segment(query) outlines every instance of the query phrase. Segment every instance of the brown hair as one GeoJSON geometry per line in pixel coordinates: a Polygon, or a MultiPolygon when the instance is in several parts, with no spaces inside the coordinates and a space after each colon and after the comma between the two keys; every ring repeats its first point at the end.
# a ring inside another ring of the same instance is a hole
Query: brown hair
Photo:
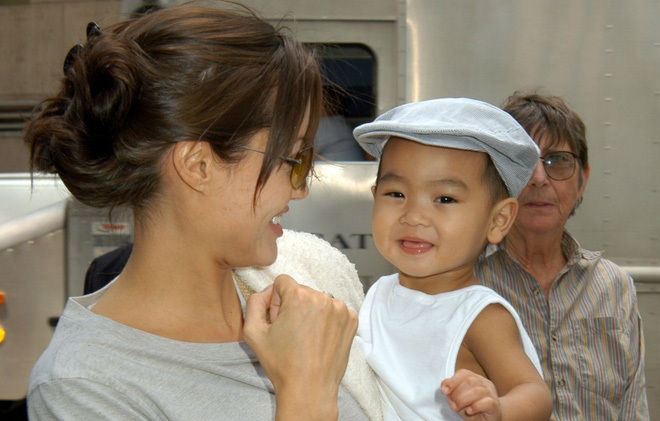
{"type": "Polygon", "coordinates": [[[489,191],[491,198],[491,206],[506,198],[510,197],[509,191],[502,177],[499,173],[489,154],[484,153],[486,160],[482,176],[482,181],[489,191]]]}
{"type": "Polygon", "coordinates": [[[87,205],[98,207],[132,206],[136,210],[144,209],[158,193],[160,185],[160,168],[164,154],[178,141],[199,139],[209,143],[220,160],[237,163],[246,152],[242,148],[252,135],[264,128],[271,129],[263,165],[256,183],[257,192],[281,162],[279,157],[291,155],[308,103],[310,107],[310,122],[303,146],[311,146],[322,108],[322,88],[318,65],[312,53],[300,43],[258,17],[246,7],[226,2],[227,8],[187,5],[160,10],[117,23],[92,34],[67,71],[59,93],[38,106],[26,129],[25,140],[30,149],[31,170],[57,173],[73,195],[87,205]]]}
{"type": "Polygon", "coordinates": [[[572,152],[578,155],[583,171],[588,165],[588,151],[585,126],[578,114],[571,110],[563,99],[557,96],[545,95],[537,92],[527,93],[516,91],[506,102],[502,108],[516,119],[532,138],[538,140],[543,135],[547,136],[551,147],[555,147],[563,143],[567,143],[572,152]]]}

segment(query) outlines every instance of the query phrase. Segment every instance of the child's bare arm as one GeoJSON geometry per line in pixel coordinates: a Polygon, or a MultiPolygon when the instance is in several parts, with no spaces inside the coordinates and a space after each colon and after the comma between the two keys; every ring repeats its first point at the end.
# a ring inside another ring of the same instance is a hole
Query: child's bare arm
{"type": "Polygon", "coordinates": [[[442,390],[448,397],[450,404],[465,419],[500,420],[548,420],[551,414],[552,401],[549,389],[523,350],[516,324],[510,313],[500,305],[490,305],[480,314],[469,329],[464,342],[486,374],[488,379],[466,370],[458,370],[455,375],[442,383],[442,390]]]}

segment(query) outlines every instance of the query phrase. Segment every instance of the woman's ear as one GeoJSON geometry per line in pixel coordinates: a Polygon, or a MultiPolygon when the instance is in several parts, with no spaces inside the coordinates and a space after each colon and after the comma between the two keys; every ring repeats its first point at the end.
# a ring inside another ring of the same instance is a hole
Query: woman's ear
{"type": "Polygon", "coordinates": [[[172,154],[172,163],[179,178],[190,187],[197,191],[201,191],[211,178],[211,167],[213,156],[210,146],[207,142],[199,141],[180,141],[175,144],[172,154]]]}
{"type": "Polygon", "coordinates": [[[578,186],[579,192],[578,191],[579,197],[581,200],[586,188],[590,173],[590,167],[588,164],[587,166],[579,176],[581,177],[579,180],[578,186]]]}
{"type": "Polygon", "coordinates": [[[497,244],[502,241],[511,228],[517,214],[518,208],[518,201],[514,198],[509,197],[496,203],[493,207],[491,213],[491,222],[487,237],[489,243],[497,244]]]}

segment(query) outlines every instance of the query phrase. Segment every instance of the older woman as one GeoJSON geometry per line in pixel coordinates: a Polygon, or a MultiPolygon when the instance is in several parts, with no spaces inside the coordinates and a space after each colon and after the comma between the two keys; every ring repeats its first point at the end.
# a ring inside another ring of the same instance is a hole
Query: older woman
{"type": "Polygon", "coordinates": [[[282,272],[307,282],[314,277],[316,286],[337,297],[351,298],[353,311],[359,305],[361,290],[357,276],[347,276],[354,283],[339,289],[332,273],[302,254],[320,251],[320,257],[340,264],[339,253],[309,237],[284,234],[280,221],[290,202],[307,196],[306,180],[313,156],[311,145],[321,110],[321,80],[315,59],[301,44],[236,4],[221,8],[189,5],[158,11],[104,28],[89,24],[86,45],[74,47],[65,60],[63,85],[57,96],[42,103],[25,134],[33,169],[57,173],[73,195],[82,202],[95,207],[131,206],[135,220],[134,247],[126,266],[112,283],[94,294],[70,299],[49,346],[32,370],[27,403],[32,419],[172,419],[191,420],[226,419],[368,419],[368,400],[355,384],[369,385],[368,377],[342,383],[358,318],[344,302],[280,276],[264,292],[252,294],[249,285],[264,287],[282,272]],[[279,271],[237,268],[257,266],[270,267],[278,259],[279,271]],[[301,270],[307,260],[313,263],[309,271],[301,270]]]}
{"type": "Polygon", "coordinates": [[[480,281],[505,297],[517,310],[538,352],[547,382],[553,395],[553,418],[559,420],[597,419],[624,420],[649,419],[645,386],[643,337],[634,284],[630,276],[613,263],[603,258],[600,253],[583,249],[565,228],[567,220],[575,211],[582,199],[590,173],[584,123],[576,113],[569,109],[561,98],[534,93],[526,94],[516,92],[503,106],[527,131],[541,149],[541,158],[533,175],[519,197],[519,212],[511,231],[500,245],[489,245],[475,270],[480,281]]]}

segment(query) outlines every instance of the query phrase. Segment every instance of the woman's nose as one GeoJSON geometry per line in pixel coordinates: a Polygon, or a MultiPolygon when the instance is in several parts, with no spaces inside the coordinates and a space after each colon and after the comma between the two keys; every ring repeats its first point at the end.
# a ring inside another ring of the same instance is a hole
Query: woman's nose
{"type": "Polygon", "coordinates": [[[307,183],[305,183],[299,188],[294,190],[292,194],[292,200],[301,200],[305,198],[309,195],[309,188],[307,183]]]}
{"type": "Polygon", "coordinates": [[[527,185],[532,185],[540,186],[549,183],[547,175],[545,171],[544,165],[542,160],[539,160],[531,177],[527,185]]]}

